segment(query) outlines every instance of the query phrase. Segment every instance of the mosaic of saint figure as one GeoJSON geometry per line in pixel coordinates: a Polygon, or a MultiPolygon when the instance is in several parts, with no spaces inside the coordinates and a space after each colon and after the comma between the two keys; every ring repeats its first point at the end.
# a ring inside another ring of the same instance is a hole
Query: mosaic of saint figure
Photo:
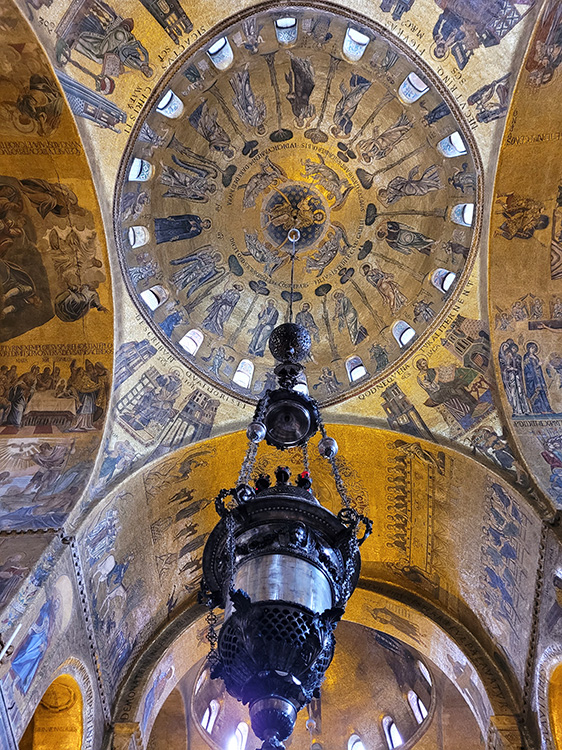
{"type": "Polygon", "coordinates": [[[545,229],[549,224],[549,217],[541,212],[544,210],[544,204],[532,198],[525,198],[514,193],[510,193],[498,198],[496,202],[501,205],[501,213],[505,220],[495,232],[495,236],[502,236],[509,240],[516,238],[521,239],[530,239],[536,230],[545,229]]]}
{"type": "Polygon", "coordinates": [[[162,171],[160,182],[169,188],[164,192],[163,197],[177,198],[199,202],[207,202],[210,196],[216,192],[216,185],[208,180],[208,170],[189,167],[190,174],[186,173],[182,173],[170,166],[164,165],[162,171]]]}
{"type": "Polygon", "coordinates": [[[323,389],[328,394],[336,394],[343,384],[338,379],[334,371],[328,367],[323,367],[319,378],[319,382],[313,385],[313,390],[323,389]]]}
{"type": "Polygon", "coordinates": [[[203,321],[202,327],[221,337],[224,337],[224,326],[228,321],[241,296],[242,285],[236,283],[230,288],[225,290],[219,295],[214,295],[211,303],[207,309],[207,315],[203,321]]]}
{"type": "Polygon", "coordinates": [[[273,300],[268,300],[267,304],[264,306],[258,315],[258,321],[256,326],[248,331],[253,334],[249,344],[248,350],[250,355],[263,357],[269,337],[277,322],[279,316],[279,312],[276,308],[273,300]]]}
{"type": "Polygon", "coordinates": [[[338,252],[342,254],[345,252],[345,248],[351,247],[343,227],[337,225],[330,227],[326,239],[316,252],[312,253],[306,260],[305,270],[310,273],[314,270],[318,270],[317,276],[321,275],[329,264],[336,258],[338,252]]]}
{"type": "Polygon", "coordinates": [[[25,695],[29,689],[48,647],[54,625],[55,607],[51,600],[47,600],[42,606],[37,619],[31,627],[29,632],[17,649],[10,663],[10,671],[19,690],[25,695]]]}
{"type": "Polygon", "coordinates": [[[160,244],[164,242],[171,242],[190,239],[197,237],[205,229],[211,229],[211,219],[201,219],[198,215],[184,214],[166,217],[156,218],[154,220],[156,244],[160,244]]]}
{"type": "Polygon", "coordinates": [[[222,153],[228,158],[232,158],[234,154],[229,135],[219,124],[217,119],[218,115],[216,110],[210,110],[206,99],[192,113],[188,119],[193,128],[210,144],[211,148],[222,153]]]}
{"type": "Polygon", "coordinates": [[[285,74],[285,79],[289,87],[289,91],[286,98],[290,103],[296,121],[297,127],[306,127],[307,121],[315,116],[315,106],[310,103],[310,97],[315,87],[314,70],[309,59],[300,58],[290,54],[291,69],[290,73],[285,74]]]}
{"type": "Polygon", "coordinates": [[[350,78],[349,88],[347,88],[343,82],[340,85],[341,98],[336,106],[333,118],[334,124],[331,130],[333,137],[349,136],[353,127],[353,123],[352,119],[361,100],[373,83],[358,74],[352,74],[350,78]]]}
{"type": "Polygon", "coordinates": [[[384,302],[393,314],[397,312],[408,301],[404,294],[401,292],[399,284],[394,279],[394,274],[390,273],[386,273],[376,266],[372,266],[368,264],[364,264],[361,269],[366,279],[380,294],[384,302]]]}
{"type": "Polygon", "coordinates": [[[437,165],[432,165],[426,169],[420,177],[418,177],[420,168],[418,164],[411,170],[407,177],[402,177],[398,176],[390,180],[386,188],[383,188],[378,191],[379,198],[387,205],[397,202],[405,197],[420,196],[426,195],[427,193],[441,189],[443,185],[437,165]]]}
{"type": "Polygon", "coordinates": [[[269,243],[264,244],[258,238],[258,232],[250,233],[245,230],[245,239],[247,252],[241,251],[243,255],[250,255],[259,263],[263,264],[263,271],[270,276],[290,258],[287,254],[282,255],[276,252],[269,243]]]}
{"type": "Polygon", "coordinates": [[[342,208],[353,186],[346,178],[340,178],[336,171],[326,165],[324,158],[319,153],[317,155],[319,162],[315,162],[310,159],[306,159],[304,163],[304,169],[302,175],[307,178],[312,178],[316,184],[320,185],[327,193],[328,200],[333,200],[334,202],[331,206],[332,211],[342,208]]]}
{"type": "Polygon", "coordinates": [[[522,358],[519,352],[519,347],[512,339],[508,339],[500,345],[498,355],[499,365],[507,399],[512,409],[513,416],[519,416],[530,413],[525,393],[523,377],[522,358]]]}
{"type": "Polygon", "coordinates": [[[139,253],[136,257],[137,266],[130,266],[128,269],[131,279],[135,285],[139,284],[142,281],[152,278],[156,278],[161,279],[161,271],[158,263],[149,253],[145,252],[143,253],[139,253]]]}
{"type": "Polygon", "coordinates": [[[530,73],[529,79],[532,86],[537,86],[545,85],[551,81],[557,69],[562,63],[562,6],[558,0],[548,0],[545,6],[541,20],[525,63],[525,67],[530,73]]]}
{"type": "Polygon", "coordinates": [[[420,373],[417,378],[419,385],[425,390],[430,398],[424,404],[433,408],[443,404],[454,418],[459,421],[464,417],[472,415],[479,403],[477,398],[469,392],[468,386],[478,375],[477,371],[470,368],[458,367],[454,365],[445,365],[438,368],[430,368],[427,359],[421,357],[415,364],[420,373]]]}
{"type": "Polygon", "coordinates": [[[258,196],[263,192],[267,192],[270,187],[278,184],[288,177],[281,167],[272,162],[267,155],[260,164],[260,171],[252,176],[246,184],[238,187],[244,188],[243,205],[244,208],[251,208],[255,207],[258,196]]]}
{"type": "Polygon", "coordinates": [[[406,137],[413,126],[413,122],[408,119],[406,113],[402,113],[398,119],[394,123],[380,134],[378,125],[373,128],[373,137],[361,140],[357,145],[362,161],[366,164],[368,164],[374,159],[380,160],[389,155],[394,148],[406,137]]]}
{"type": "Polygon", "coordinates": [[[466,246],[461,243],[450,240],[443,244],[443,249],[446,254],[451,256],[451,261],[453,265],[462,264],[468,257],[470,247],[466,246]]]}
{"type": "Polygon", "coordinates": [[[476,190],[477,181],[477,177],[476,173],[468,171],[468,163],[464,162],[461,168],[456,170],[452,176],[448,178],[448,182],[456,189],[461,191],[464,195],[465,192],[472,192],[476,190]]]}
{"type": "Polygon", "coordinates": [[[124,71],[118,68],[128,68],[141,71],[147,78],[153,76],[153,71],[149,64],[149,55],[147,50],[133,33],[134,22],[132,18],[121,19],[117,22],[104,25],[96,13],[91,12],[81,20],[78,34],[70,47],[64,39],[59,39],[56,49],[57,58],[60,64],[70,57],[71,51],[78,52],[106,69],[108,64],[108,58],[111,57],[118,61],[118,66],[111,64],[112,75],[118,75],[124,71]]]}
{"type": "Polygon", "coordinates": [[[377,343],[371,346],[369,350],[369,354],[371,359],[375,364],[375,373],[381,371],[389,364],[389,360],[387,352],[385,348],[381,345],[377,343]]]}
{"type": "Polygon", "coordinates": [[[334,293],[335,307],[335,311],[333,319],[338,321],[338,330],[342,331],[346,326],[347,328],[352,345],[357,345],[363,341],[368,335],[366,328],[360,323],[357,311],[348,297],[343,292],[338,290],[334,293]]]}
{"type": "Polygon", "coordinates": [[[417,231],[407,225],[394,221],[387,221],[386,224],[380,227],[377,232],[378,239],[385,239],[389,247],[403,254],[409,255],[415,250],[425,255],[429,255],[435,240],[429,238],[417,231]]]}
{"type": "Polygon", "coordinates": [[[259,50],[259,45],[264,42],[260,34],[263,27],[258,24],[257,18],[252,17],[243,21],[242,26],[245,35],[244,48],[248,50],[252,54],[256,54],[259,50]]]}
{"type": "Polygon", "coordinates": [[[310,303],[304,302],[302,305],[301,310],[296,314],[295,321],[297,324],[302,326],[307,329],[312,339],[318,343],[320,340],[319,329],[315,322],[313,315],[310,311],[311,307],[310,303]]]}
{"type": "Polygon", "coordinates": [[[499,44],[504,36],[526,15],[518,9],[523,5],[529,6],[527,12],[534,6],[534,0],[524,0],[520,2],[513,0],[434,0],[442,11],[433,30],[433,38],[435,43],[434,54],[437,59],[443,59],[449,50],[453,50],[458,67],[464,69],[473,50],[482,44],[487,47],[499,44]]]}
{"type": "Polygon", "coordinates": [[[150,202],[150,197],[148,193],[143,191],[125,193],[122,198],[121,209],[123,222],[136,221],[142,214],[145,208],[150,202]]]}
{"type": "Polygon", "coordinates": [[[511,74],[510,72],[505,75],[480,88],[468,97],[467,101],[469,105],[476,107],[476,118],[478,122],[487,123],[505,116],[507,113],[510,97],[510,88],[509,83],[511,74]]]}
{"type": "Polygon", "coordinates": [[[449,106],[445,102],[441,102],[423,116],[422,123],[426,126],[430,126],[434,124],[445,117],[451,114],[449,106]]]}
{"type": "Polygon", "coordinates": [[[230,82],[234,95],[232,102],[242,122],[249,127],[255,128],[258,134],[262,135],[265,131],[266,105],[263,97],[256,96],[252,89],[247,64],[244,69],[235,73],[230,82]]]}
{"type": "Polygon", "coordinates": [[[535,414],[546,414],[553,413],[548,396],[548,392],[542,369],[541,362],[537,355],[539,348],[535,342],[529,342],[526,346],[526,352],[523,358],[523,372],[525,384],[525,390],[531,412],[535,414]]]}
{"type": "Polygon", "coordinates": [[[183,267],[172,275],[171,279],[179,291],[187,288],[186,296],[188,298],[200,288],[211,281],[216,281],[224,275],[225,269],[217,265],[222,261],[222,255],[218,252],[214,252],[212,246],[208,245],[201,248],[194,253],[178,259],[174,259],[170,261],[170,265],[182,265],[183,267]]]}
{"type": "Polygon", "coordinates": [[[208,357],[201,357],[202,360],[206,362],[211,362],[208,371],[218,378],[223,364],[235,360],[232,355],[227,356],[225,348],[222,345],[217,347],[212,347],[208,357]]]}

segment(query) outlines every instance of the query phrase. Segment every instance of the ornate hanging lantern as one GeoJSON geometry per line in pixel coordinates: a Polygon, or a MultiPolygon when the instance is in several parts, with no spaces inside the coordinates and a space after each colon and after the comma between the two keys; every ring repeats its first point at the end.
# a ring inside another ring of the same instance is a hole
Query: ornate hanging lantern
{"type": "Polygon", "coordinates": [[[253,732],[263,741],[262,750],[281,748],[292,732],[298,711],[316,696],[335,649],[334,630],[357,583],[360,570],[359,547],[371,532],[372,522],[352,508],[338,469],[336,440],[327,436],[315,399],[295,389],[312,344],[307,329],[291,322],[278,326],[270,336],[269,347],[278,364],[275,369],[279,386],[262,397],[247,431],[249,443],[236,488],[219,492],[214,504],[221,519],[211,533],[204,550],[201,601],[208,606],[211,677],[223,679],[227,692],[248,706],[253,732]],[[308,441],[319,430],[322,436],[318,450],[330,463],[342,507],[337,516],[322,506],[314,496],[308,464],[308,441]],[[303,470],[292,484],[288,467],[278,466],[274,478],[262,474],[249,486],[258,446],[262,439],[279,450],[297,446],[303,449],[303,470]],[[224,609],[224,622],[217,636],[215,607],[224,609]]]}

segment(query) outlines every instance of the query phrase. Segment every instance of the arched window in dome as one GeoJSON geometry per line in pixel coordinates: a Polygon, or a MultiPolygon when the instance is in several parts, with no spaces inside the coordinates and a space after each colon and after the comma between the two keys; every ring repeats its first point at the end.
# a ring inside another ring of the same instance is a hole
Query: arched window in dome
{"type": "Polygon", "coordinates": [[[178,341],[178,345],[182,347],[188,354],[195,355],[204,340],[204,335],[199,329],[191,329],[178,341]]]}
{"type": "Polygon", "coordinates": [[[175,119],[181,116],[184,110],[184,105],[180,98],[169,88],[160,99],[156,107],[157,112],[170,119],[175,119]]]}
{"type": "Polygon", "coordinates": [[[456,279],[456,273],[447,269],[441,268],[437,268],[431,276],[431,282],[440,292],[446,293],[451,289],[456,279]]]}
{"type": "Polygon", "coordinates": [[[342,50],[345,57],[352,62],[356,62],[361,59],[370,41],[369,37],[351,26],[350,25],[347,29],[343,44],[343,48],[342,50]]]}
{"type": "Polygon", "coordinates": [[[405,104],[410,104],[415,102],[429,90],[429,86],[414,72],[411,72],[404,80],[400,86],[398,91],[398,95],[401,101],[405,104]]]}
{"type": "Polygon", "coordinates": [[[360,379],[367,375],[367,371],[360,357],[358,356],[352,356],[347,359],[345,363],[347,374],[350,382],[355,382],[360,379]]]}
{"type": "Polygon", "coordinates": [[[248,736],[248,725],[244,722],[240,722],[237,727],[235,732],[230,738],[228,742],[227,750],[245,750],[247,740],[248,736]]]}
{"type": "Polygon", "coordinates": [[[168,300],[168,293],[166,289],[160,285],[156,285],[139,293],[141,297],[150,310],[154,311],[168,300]]]}
{"type": "Polygon", "coordinates": [[[438,150],[445,158],[451,158],[462,155],[467,154],[467,149],[461,134],[457,131],[456,131],[441,140],[437,145],[438,150]]]}
{"type": "Polygon", "coordinates": [[[382,725],[386,740],[389,750],[393,750],[403,745],[403,739],[393,719],[389,715],[382,718],[382,725]]]}
{"type": "Polygon", "coordinates": [[[401,348],[405,348],[414,340],[416,333],[414,329],[409,324],[402,320],[397,320],[392,327],[392,333],[401,348]]]}
{"type": "Polygon", "coordinates": [[[365,746],[358,734],[352,734],[349,738],[348,743],[347,750],[365,750],[365,746]]]}
{"type": "Polygon", "coordinates": [[[148,228],[141,226],[133,226],[128,228],[128,237],[129,243],[132,249],[136,249],[145,245],[149,242],[150,236],[148,228]]]}
{"type": "Polygon", "coordinates": [[[152,177],[154,169],[152,164],[146,160],[136,157],[132,159],[128,175],[128,180],[135,182],[146,182],[152,177]]]}
{"type": "Polygon", "coordinates": [[[242,359],[239,364],[233,376],[232,382],[244,389],[249,389],[252,379],[254,371],[254,365],[250,360],[242,359]]]}
{"type": "Polygon", "coordinates": [[[418,724],[421,724],[427,716],[428,714],[427,708],[419,696],[412,689],[408,693],[408,701],[413,713],[416,720],[418,724]]]}
{"type": "Polygon", "coordinates": [[[223,36],[216,41],[207,49],[207,53],[216,68],[220,70],[224,70],[231,66],[234,59],[233,52],[227,37],[223,36]]]}
{"type": "Polygon", "coordinates": [[[417,664],[418,668],[421,674],[427,683],[431,687],[432,685],[432,679],[429,671],[423,662],[418,659],[417,664]]]}
{"type": "Polygon", "coordinates": [[[467,227],[471,227],[473,223],[474,211],[474,203],[462,203],[454,206],[451,211],[451,220],[455,223],[467,227]]]}
{"type": "Polygon", "coordinates": [[[298,31],[298,23],[296,17],[287,16],[275,20],[275,30],[278,43],[287,45],[296,42],[298,31]]]}
{"type": "Polygon", "coordinates": [[[213,698],[210,702],[204,713],[200,723],[202,728],[208,733],[211,734],[220,710],[220,702],[213,698]]]}

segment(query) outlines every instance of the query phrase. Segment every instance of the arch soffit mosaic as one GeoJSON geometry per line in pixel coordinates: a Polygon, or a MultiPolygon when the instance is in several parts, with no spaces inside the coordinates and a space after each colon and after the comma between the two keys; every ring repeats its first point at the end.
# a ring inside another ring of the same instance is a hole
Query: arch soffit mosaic
{"type": "MultiPolygon", "coordinates": [[[[482,734],[486,738],[490,716],[516,714],[518,709],[504,688],[497,672],[480,669],[478,663],[467,656],[461,645],[436,623],[414,608],[375,592],[360,588],[345,620],[389,634],[416,650],[439,668],[460,690],[479,724],[482,734]],[[462,676],[470,676],[471,687],[467,688],[462,676]],[[482,699],[475,702],[474,689],[482,699]]],[[[146,745],[154,721],[167,697],[191,668],[205,657],[208,649],[206,642],[201,640],[200,632],[204,626],[204,610],[195,603],[162,629],[155,637],[137,662],[133,663],[116,701],[113,717],[114,722],[137,722],[143,727],[142,740],[146,745]],[[147,695],[154,692],[155,683],[159,686],[157,701],[147,703],[147,695]]]]}
{"type": "Polygon", "coordinates": [[[2,174],[0,184],[2,307],[0,314],[0,469],[2,476],[2,495],[6,500],[0,523],[1,530],[59,528],[83,491],[92,469],[108,411],[113,357],[113,309],[111,283],[104,228],[88,161],[74,118],[43,48],[16,6],[6,0],[0,6],[2,21],[1,53],[2,57],[2,174]]]}
{"type": "MultiPolygon", "coordinates": [[[[330,431],[340,443],[351,494],[358,508],[375,518],[375,532],[363,549],[363,575],[367,580],[380,581],[405,602],[429,603],[430,617],[445,612],[444,627],[456,625],[469,641],[505,670],[508,689],[516,697],[524,680],[526,655],[533,625],[534,576],[515,572],[536,570],[540,561],[541,523],[524,499],[501,479],[474,461],[446,448],[368,428],[331,425],[330,431]],[[503,554],[510,554],[517,583],[512,615],[505,610],[497,576],[503,562],[501,530],[505,527],[512,536],[503,554]],[[474,491],[470,496],[465,491],[467,476],[474,491]],[[428,519],[421,525],[412,523],[414,517],[428,519]]],[[[84,559],[85,576],[90,590],[95,592],[94,627],[101,637],[113,604],[103,604],[104,570],[111,564],[123,572],[118,612],[114,636],[101,638],[107,646],[101,662],[115,658],[115,633],[124,635],[126,664],[153,638],[155,623],[161,623],[186,604],[197,586],[201,547],[215,519],[212,501],[221,485],[235,481],[245,444],[244,433],[216,438],[169,456],[136,473],[99,505],[77,537],[86,552],[84,559]],[[140,527],[150,529],[148,538],[137,533],[140,527]]],[[[331,482],[313,449],[310,455],[317,496],[331,508],[334,501],[331,482]]],[[[272,471],[278,457],[260,448],[257,466],[260,471],[272,471]]],[[[297,468],[301,456],[289,451],[283,459],[297,468]]]]}
{"type": "Polygon", "coordinates": [[[489,245],[489,314],[494,365],[505,421],[510,427],[515,442],[541,489],[558,509],[562,506],[559,482],[560,469],[557,454],[562,426],[561,414],[559,366],[562,277],[560,270],[560,177],[558,165],[562,151],[558,133],[559,127],[558,113],[554,104],[562,90],[562,81],[555,61],[547,54],[541,58],[545,43],[560,33],[561,21],[557,4],[549,1],[544,4],[528,48],[513,97],[500,152],[492,206],[489,245]],[[518,207],[521,212],[519,224],[514,218],[518,207]]]}

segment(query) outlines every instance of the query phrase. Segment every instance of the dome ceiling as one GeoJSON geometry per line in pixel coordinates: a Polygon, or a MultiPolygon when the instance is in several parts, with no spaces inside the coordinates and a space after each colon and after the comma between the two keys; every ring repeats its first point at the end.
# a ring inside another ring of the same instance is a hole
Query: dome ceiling
{"type": "Polygon", "coordinates": [[[291,315],[310,330],[313,341],[312,360],[306,363],[308,385],[321,402],[333,402],[383,376],[405,359],[436,329],[462,289],[476,240],[478,177],[471,137],[454,103],[419,58],[390,42],[379,28],[376,32],[341,16],[301,8],[279,14],[262,13],[235,24],[182,61],[156,88],[144,117],[137,122],[123,159],[115,200],[115,226],[121,263],[132,298],[161,340],[205,378],[243,398],[255,399],[271,384],[273,363],[267,344],[271,329],[291,315]],[[295,286],[291,297],[290,286],[293,253],[295,286]],[[289,230],[299,230],[293,243],[289,230]]]}

